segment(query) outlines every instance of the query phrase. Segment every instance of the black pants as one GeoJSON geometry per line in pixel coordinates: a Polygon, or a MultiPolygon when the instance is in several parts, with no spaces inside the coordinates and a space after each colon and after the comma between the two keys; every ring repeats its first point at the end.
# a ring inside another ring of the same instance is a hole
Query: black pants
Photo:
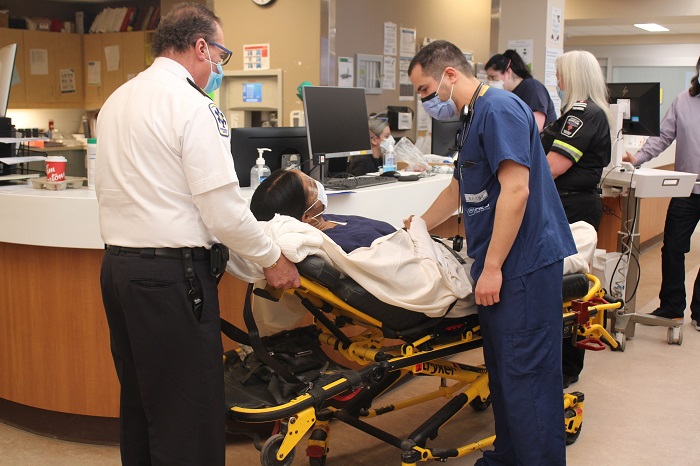
{"type": "MultiPolygon", "coordinates": [[[[676,313],[677,317],[683,317],[686,307],[685,274],[685,254],[690,251],[691,237],[700,219],[700,195],[692,194],[686,198],[672,198],[669,205],[665,223],[662,251],[662,282],[659,296],[661,309],[676,313]]],[[[700,322],[700,272],[695,280],[691,305],[691,318],[700,322]]]]}
{"type": "Polygon", "coordinates": [[[120,405],[120,437],[121,457],[123,465],[225,465],[225,407],[218,297],[215,279],[209,274],[210,260],[194,261],[195,272],[201,281],[204,305],[201,318],[198,322],[193,313],[193,305],[188,297],[189,283],[185,278],[182,260],[156,257],[143,258],[135,254],[119,253],[107,250],[104,255],[100,278],[104,305],[109,326],[112,353],[121,388],[120,405]]]}
{"type": "MultiPolygon", "coordinates": [[[[568,223],[570,224],[580,221],[584,221],[590,224],[597,230],[602,218],[602,202],[598,193],[591,191],[592,192],[565,194],[560,196],[567,218],[568,223]]],[[[562,371],[565,376],[578,376],[583,368],[584,362],[585,350],[572,346],[570,339],[563,340],[562,355],[562,371]]]]}

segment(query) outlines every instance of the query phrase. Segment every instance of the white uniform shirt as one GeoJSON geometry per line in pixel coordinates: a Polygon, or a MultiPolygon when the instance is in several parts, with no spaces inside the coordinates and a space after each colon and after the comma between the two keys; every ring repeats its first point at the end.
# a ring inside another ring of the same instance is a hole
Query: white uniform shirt
{"type": "Polygon", "coordinates": [[[116,90],[107,100],[98,115],[97,126],[96,194],[98,199],[101,234],[105,244],[129,247],[188,247],[209,246],[219,240],[240,256],[264,266],[270,266],[280,256],[280,250],[262,231],[241,195],[230,150],[230,134],[224,115],[211,100],[188,82],[192,77],[184,67],[170,59],[159,56],[152,66],[116,90]]]}

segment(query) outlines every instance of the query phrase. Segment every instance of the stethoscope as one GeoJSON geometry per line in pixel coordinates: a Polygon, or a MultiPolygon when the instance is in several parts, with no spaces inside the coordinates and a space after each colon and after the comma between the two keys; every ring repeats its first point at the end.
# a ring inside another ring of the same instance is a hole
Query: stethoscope
{"type": "MultiPolygon", "coordinates": [[[[456,133],[455,142],[457,155],[454,162],[455,166],[459,173],[459,179],[461,184],[463,182],[462,175],[462,168],[474,166],[478,162],[466,161],[460,165],[459,160],[459,153],[466,142],[472,125],[475,104],[478,98],[485,93],[489,86],[480,83],[475,92],[468,106],[464,107],[460,118],[463,122],[463,127],[456,133]]],[[[461,198],[460,200],[460,207],[461,205],[461,198]]]]}

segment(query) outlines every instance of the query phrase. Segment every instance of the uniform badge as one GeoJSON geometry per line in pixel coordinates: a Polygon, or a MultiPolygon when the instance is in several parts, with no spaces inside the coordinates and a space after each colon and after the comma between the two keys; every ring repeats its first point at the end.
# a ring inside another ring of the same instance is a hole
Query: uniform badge
{"type": "Polygon", "coordinates": [[[583,121],[579,118],[575,116],[569,115],[562,126],[560,133],[564,136],[571,138],[581,129],[583,125],[583,121]]]}
{"type": "Polygon", "coordinates": [[[229,130],[226,119],[223,113],[216,105],[215,103],[210,103],[209,108],[215,119],[217,126],[219,132],[221,136],[225,137],[229,137],[229,130]]]}

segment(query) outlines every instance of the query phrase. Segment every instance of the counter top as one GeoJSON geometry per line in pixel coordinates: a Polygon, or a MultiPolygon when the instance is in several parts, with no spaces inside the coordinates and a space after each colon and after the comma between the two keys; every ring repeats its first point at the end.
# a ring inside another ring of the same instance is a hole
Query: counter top
{"type": "MultiPolygon", "coordinates": [[[[99,230],[98,206],[95,191],[86,188],[51,191],[44,189],[35,189],[27,185],[0,186],[0,208],[3,218],[0,224],[0,242],[53,247],[95,249],[103,249],[104,245],[99,230]]],[[[340,192],[327,191],[329,200],[328,213],[365,216],[385,221],[398,228],[403,227],[403,220],[412,214],[421,214],[427,209],[443,188],[449,184],[452,175],[436,175],[411,182],[400,182],[340,192]]],[[[250,199],[254,191],[249,188],[242,188],[243,197],[250,199]]]]}
{"type": "Polygon", "coordinates": [[[53,247],[97,249],[104,249],[104,244],[99,233],[98,207],[95,192],[85,187],[78,189],[69,189],[58,191],[51,191],[44,189],[35,189],[27,185],[0,186],[0,211],[3,218],[0,224],[0,242],[53,247]]]}

